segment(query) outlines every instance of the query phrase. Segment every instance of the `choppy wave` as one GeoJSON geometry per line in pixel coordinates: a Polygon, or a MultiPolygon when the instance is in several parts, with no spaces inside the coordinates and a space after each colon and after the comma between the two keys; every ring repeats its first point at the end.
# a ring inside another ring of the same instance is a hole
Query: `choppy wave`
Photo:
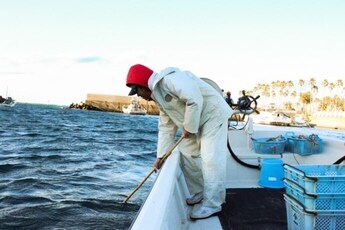
{"type": "Polygon", "coordinates": [[[155,156],[157,137],[157,117],[151,116],[130,116],[122,114],[64,109],[56,106],[18,104],[13,108],[0,111],[0,229],[50,229],[54,228],[69,229],[127,229],[135,216],[155,177],[150,178],[131,200],[127,205],[121,202],[151,169],[155,156]]]}

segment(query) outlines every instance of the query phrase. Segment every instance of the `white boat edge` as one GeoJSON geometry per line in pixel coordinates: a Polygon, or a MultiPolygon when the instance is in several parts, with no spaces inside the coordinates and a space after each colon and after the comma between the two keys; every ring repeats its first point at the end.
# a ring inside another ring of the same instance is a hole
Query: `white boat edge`
{"type": "Polygon", "coordinates": [[[5,107],[14,107],[15,106],[17,102],[15,100],[14,102],[9,104],[1,103],[0,102],[0,106],[5,107]]]}
{"type": "Polygon", "coordinates": [[[206,220],[194,221],[189,220],[189,214],[191,210],[191,206],[188,206],[185,201],[190,195],[180,165],[179,167],[180,161],[179,153],[176,149],[170,157],[169,157],[160,171],[154,184],[147,198],[139,211],[135,221],[131,228],[141,230],[142,230],[144,225],[146,229],[194,229],[193,224],[199,222],[195,229],[203,229],[198,227],[200,222],[204,222],[204,227],[210,226],[204,229],[214,229],[215,225],[220,227],[216,229],[222,229],[218,217],[213,217],[206,220]]]}

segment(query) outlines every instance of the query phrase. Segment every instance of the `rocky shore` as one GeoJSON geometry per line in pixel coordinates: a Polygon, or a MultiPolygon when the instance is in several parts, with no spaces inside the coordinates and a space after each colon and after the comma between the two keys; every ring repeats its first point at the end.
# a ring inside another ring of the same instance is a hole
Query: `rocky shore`
{"type": "Polygon", "coordinates": [[[69,107],[71,109],[76,109],[89,110],[102,111],[102,110],[98,108],[91,105],[89,105],[84,102],[79,102],[81,103],[71,103],[69,107]]]}

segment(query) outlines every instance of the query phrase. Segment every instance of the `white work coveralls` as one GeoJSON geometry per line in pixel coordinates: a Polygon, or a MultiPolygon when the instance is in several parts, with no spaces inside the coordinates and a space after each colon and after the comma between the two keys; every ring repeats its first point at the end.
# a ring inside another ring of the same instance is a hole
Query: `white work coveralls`
{"type": "Polygon", "coordinates": [[[157,152],[157,157],[160,158],[173,146],[178,128],[184,129],[193,134],[181,142],[179,146],[179,151],[183,154],[181,161],[184,174],[191,194],[193,194],[203,191],[204,200],[203,205],[207,207],[219,207],[225,200],[225,166],[227,150],[226,146],[227,138],[228,119],[231,114],[231,109],[222,96],[211,86],[190,72],[171,67],[164,70],[160,73],[154,73],[149,77],[148,85],[152,93],[152,97],[158,105],[160,109],[159,130],[157,152]]]}

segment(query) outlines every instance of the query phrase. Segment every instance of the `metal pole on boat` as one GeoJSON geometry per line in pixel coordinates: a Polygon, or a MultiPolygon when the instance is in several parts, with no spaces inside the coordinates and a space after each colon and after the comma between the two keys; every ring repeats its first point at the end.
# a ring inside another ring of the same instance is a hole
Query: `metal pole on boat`
{"type": "MultiPolygon", "coordinates": [[[[144,183],[151,175],[151,174],[157,170],[154,166],[152,169],[146,176],[137,186],[127,197],[124,201],[124,203],[128,203],[127,202],[132,196],[144,183]]],[[[173,151],[184,138],[183,134],[180,138],[163,157],[161,161],[161,164],[163,164],[167,158],[171,155],[173,151]]]]}

